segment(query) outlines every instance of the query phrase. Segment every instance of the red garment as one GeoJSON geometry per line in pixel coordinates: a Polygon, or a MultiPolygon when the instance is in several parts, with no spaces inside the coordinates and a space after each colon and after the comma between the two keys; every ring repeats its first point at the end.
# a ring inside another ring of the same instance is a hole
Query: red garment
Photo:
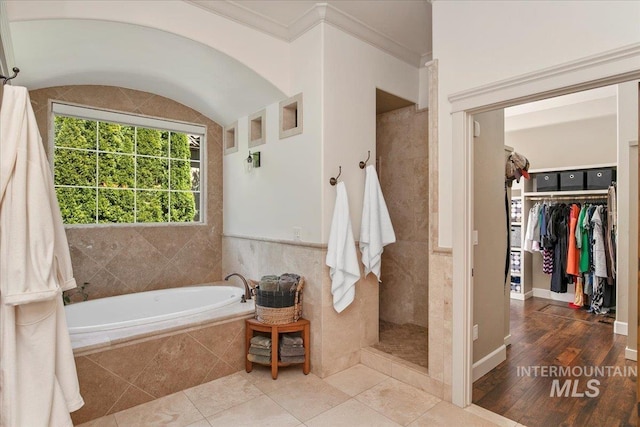
{"type": "Polygon", "coordinates": [[[570,211],[569,234],[567,262],[567,274],[576,276],[579,275],[579,268],[580,252],[577,248],[575,235],[576,227],[580,211],[580,206],[573,204],[570,211]]]}

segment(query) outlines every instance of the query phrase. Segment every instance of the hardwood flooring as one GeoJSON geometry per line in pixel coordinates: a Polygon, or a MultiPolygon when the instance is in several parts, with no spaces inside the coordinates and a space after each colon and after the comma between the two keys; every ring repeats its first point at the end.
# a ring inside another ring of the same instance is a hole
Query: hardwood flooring
{"type": "Polygon", "coordinates": [[[473,403],[530,427],[569,426],[593,427],[624,426],[638,426],[636,407],[636,362],[625,359],[626,336],[613,334],[613,318],[569,308],[567,303],[537,298],[532,298],[526,301],[511,300],[511,345],[507,347],[507,360],[473,384],[473,403]],[[572,376],[582,369],[588,371],[593,367],[614,370],[608,366],[632,371],[631,376],[617,375],[610,376],[587,372],[581,376],[572,376]],[[538,368],[538,376],[534,375],[536,367],[567,367],[573,370],[570,376],[563,377],[550,375],[551,370],[544,376],[543,368],[538,368]],[[570,389],[558,393],[565,384],[565,380],[571,380],[570,389]],[[592,383],[590,389],[587,384],[589,380],[597,380],[600,384],[592,383]],[[556,383],[555,396],[551,396],[554,379],[556,383]],[[595,396],[579,395],[586,392],[595,396]]]}

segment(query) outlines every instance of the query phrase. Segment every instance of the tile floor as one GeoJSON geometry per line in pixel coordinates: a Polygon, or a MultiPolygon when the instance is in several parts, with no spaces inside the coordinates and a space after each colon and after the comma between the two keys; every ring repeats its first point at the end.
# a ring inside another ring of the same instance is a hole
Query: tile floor
{"type": "Polygon", "coordinates": [[[133,427],[170,426],[174,427],[257,426],[300,427],[411,426],[448,426],[489,427],[498,426],[521,427],[517,423],[473,405],[465,409],[459,408],[434,396],[360,364],[322,380],[313,374],[305,375],[295,367],[281,370],[277,380],[271,380],[269,367],[255,366],[252,373],[239,372],[84,424],[80,427],[133,427]]]}
{"type": "Polygon", "coordinates": [[[390,322],[380,320],[379,327],[379,343],[372,346],[381,351],[422,367],[428,368],[428,329],[414,324],[397,324],[390,322]]]}

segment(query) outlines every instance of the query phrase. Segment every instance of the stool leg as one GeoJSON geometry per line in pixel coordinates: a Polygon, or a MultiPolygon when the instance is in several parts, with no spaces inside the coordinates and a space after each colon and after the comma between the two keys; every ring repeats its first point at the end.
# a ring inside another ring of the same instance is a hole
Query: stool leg
{"type": "Polygon", "coordinates": [[[274,325],[272,328],[272,346],[271,351],[272,355],[271,370],[273,380],[277,379],[278,373],[278,355],[279,345],[278,341],[279,339],[278,328],[274,325]]]}
{"type": "Polygon", "coordinates": [[[245,368],[247,373],[251,372],[252,370],[252,363],[248,358],[250,343],[250,341],[253,335],[253,329],[248,325],[250,324],[246,324],[245,343],[245,368]]]}
{"type": "Polygon", "coordinates": [[[310,329],[308,324],[304,326],[303,333],[303,343],[305,351],[305,359],[303,368],[303,372],[306,376],[310,371],[310,329]]]}

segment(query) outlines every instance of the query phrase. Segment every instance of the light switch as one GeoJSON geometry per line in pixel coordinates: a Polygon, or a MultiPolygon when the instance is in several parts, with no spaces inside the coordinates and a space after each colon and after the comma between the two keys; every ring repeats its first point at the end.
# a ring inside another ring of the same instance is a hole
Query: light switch
{"type": "Polygon", "coordinates": [[[478,245],[478,230],[474,230],[473,233],[473,245],[478,245]]]}

